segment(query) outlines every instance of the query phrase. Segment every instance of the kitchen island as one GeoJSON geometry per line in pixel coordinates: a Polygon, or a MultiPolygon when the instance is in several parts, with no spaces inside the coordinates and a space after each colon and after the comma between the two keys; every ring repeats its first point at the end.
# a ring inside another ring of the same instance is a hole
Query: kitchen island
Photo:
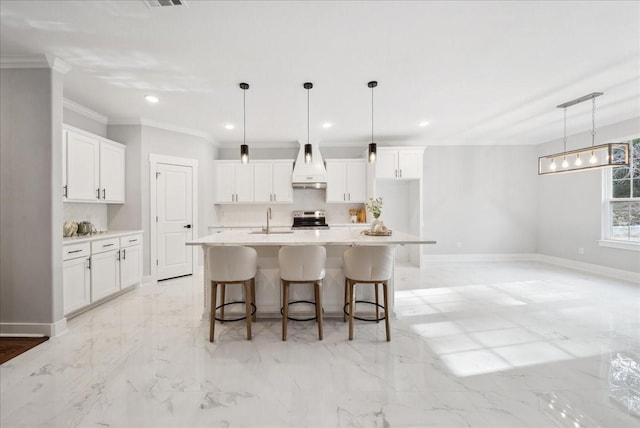
{"type": "MultiPolygon", "coordinates": [[[[323,306],[326,317],[342,317],[344,293],[344,276],[342,270],[342,254],[349,246],[393,246],[431,244],[437,242],[404,233],[394,233],[390,236],[367,236],[360,230],[340,229],[318,230],[293,230],[286,228],[274,228],[270,234],[244,230],[224,230],[186,243],[192,246],[202,246],[205,255],[207,246],[241,245],[255,248],[258,254],[258,271],[256,275],[256,304],[258,317],[279,318],[281,305],[281,289],[278,262],[279,247],[293,245],[321,245],[327,247],[326,275],[323,286],[323,306]]],[[[290,293],[290,300],[312,300],[312,287],[302,286],[292,286],[290,293]]],[[[204,288],[205,292],[204,318],[209,318],[210,286],[205,260],[204,288]]],[[[372,287],[357,287],[357,299],[373,300],[372,287]]],[[[227,300],[241,300],[240,287],[228,287],[227,300]]],[[[312,312],[308,305],[297,305],[289,310],[292,315],[298,312],[312,312]]],[[[393,276],[389,282],[390,306],[393,312],[393,276]]]]}

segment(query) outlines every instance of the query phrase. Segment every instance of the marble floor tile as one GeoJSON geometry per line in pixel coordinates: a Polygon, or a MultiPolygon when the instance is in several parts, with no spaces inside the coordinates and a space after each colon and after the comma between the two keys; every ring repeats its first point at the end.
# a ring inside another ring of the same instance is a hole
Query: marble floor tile
{"type": "Polygon", "coordinates": [[[244,323],[216,324],[216,343],[208,342],[208,322],[203,319],[203,289],[201,276],[179,278],[139,288],[69,321],[68,331],[0,366],[0,427],[395,427],[639,427],[640,420],[633,403],[640,403],[640,320],[640,285],[533,262],[473,263],[433,263],[421,269],[400,266],[396,271],[395,317],[391,323],[392,342],[385,341],[384,323],[356,322],[354,341],[347,340],[347,325],[340,319],[325,319],[323,342],[318,340],[314,322],[290,322],[287,342],[282,342],[280,320],[260,320],[253,325],[253,340],[246,341],[244,323]]]}

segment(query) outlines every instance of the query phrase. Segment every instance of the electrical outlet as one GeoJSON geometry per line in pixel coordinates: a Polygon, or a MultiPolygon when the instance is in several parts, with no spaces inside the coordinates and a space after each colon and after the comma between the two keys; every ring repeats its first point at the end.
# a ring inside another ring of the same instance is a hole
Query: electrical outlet
{"type": "Polygon", "coordinates": [[[578,250],[578,254],[583,255],[584,253],[584,249],[583,247],[579,247],[578,250]]]}

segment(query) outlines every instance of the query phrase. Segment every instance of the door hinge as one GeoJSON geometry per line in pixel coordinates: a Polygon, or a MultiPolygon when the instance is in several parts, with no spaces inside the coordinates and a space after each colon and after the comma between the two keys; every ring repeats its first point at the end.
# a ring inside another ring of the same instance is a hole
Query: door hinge
{"type": "Polygon", "coordinates": [[[158,177],[159,177],[161,173],[160,172],[156,172],[155,175],[156,179],[158,179],[158,177]]]}

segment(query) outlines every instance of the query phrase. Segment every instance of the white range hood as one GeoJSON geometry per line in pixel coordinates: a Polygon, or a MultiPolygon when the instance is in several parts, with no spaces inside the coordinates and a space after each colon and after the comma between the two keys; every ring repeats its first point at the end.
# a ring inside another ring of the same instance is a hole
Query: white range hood
{"type": "Polygon", "coordinates": [[[316,143],[312,143],[312,161],[309,163],[305,163],[304,147],[305,143],[299,141],[300,147],[294,166],[292,177],[292,183],[294,188],[309,188],[322,189],[327,187],[327,173],[322,156],[316,143]]]}

